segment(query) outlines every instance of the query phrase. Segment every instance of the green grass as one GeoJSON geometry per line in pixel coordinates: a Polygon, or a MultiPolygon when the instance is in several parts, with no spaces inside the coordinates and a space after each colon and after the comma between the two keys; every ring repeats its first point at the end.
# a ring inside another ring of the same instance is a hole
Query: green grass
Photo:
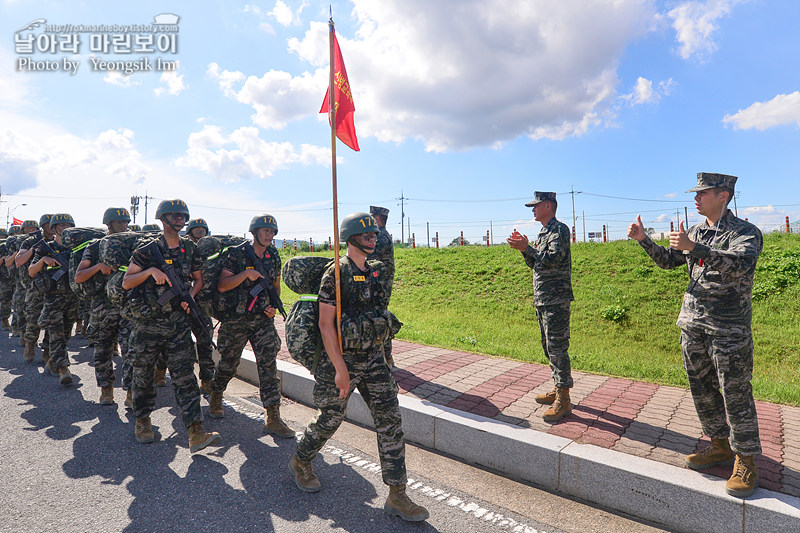
{"type": "MultiPolygon", "coordinates": [[[[470,246],[440,249],[396,249],[397,270],[390,309],[405,323],[398,337],[413,342],[509,358],[517,361],[545,363],[532,300],[532,274],[519,253],[506,246],[489,247],[470,246]]],[[[620,241],[609,243],[578,243],[572,246],[574,303],[572,307],[570,352],[573,369],[683,387],[688,386],[680,355],[679,329],[675,324],[688,279],[685,267],[665,271],[658,268],[634,241],[620,241]]],[[[755,341],[754,388],[756,398],[800,406],[800,236],[796,235],[767,234],[755,279],[753,328],[755,341]]],[[[286,302],[294,302],[295,295],[285,287],[282,293],[286,302]]],[[[290,255],[282,251],[284,261],[290,255]]]]}

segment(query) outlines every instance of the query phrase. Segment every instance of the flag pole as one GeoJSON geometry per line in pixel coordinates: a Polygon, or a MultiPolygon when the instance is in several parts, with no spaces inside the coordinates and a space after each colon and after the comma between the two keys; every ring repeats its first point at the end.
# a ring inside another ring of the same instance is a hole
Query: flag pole
{"type": "Polygon", "coordinates": [[[336,328],[340,351],[343,353],[341,331],[341,317],[342,313],[341,298],[341,279],[339,245],[338,206],[336,152],[336,110],[334,78],[335,63],[334,52],[334,23],[331,15],[329,19],[329,47],[330,51],[329,98],[329,114],[331,129],[332,167],[333,217],[334,226],[333,230],[334,240],[334,264],[336,307],[336,328]]]}

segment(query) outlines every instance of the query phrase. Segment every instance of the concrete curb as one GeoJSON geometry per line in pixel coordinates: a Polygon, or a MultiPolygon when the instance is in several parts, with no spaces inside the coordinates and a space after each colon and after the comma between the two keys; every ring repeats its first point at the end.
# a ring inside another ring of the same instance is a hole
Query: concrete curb
{"type": "MultiPolygon", "coordinates": [[[[405,440],[496,471],[513,478],[683,531],[716,533],[720,531],[750,533],[769,531],[796,531],[800,522],[800,498],[759,488],[751,499],[743,500],[725,494],[725,480],[670,465],[540,432],[449,408],[416,398],[399,395],[405,440]]],[[[301,366],[277,360],[283,396],[313,407],[313,377],[301,366]]],[[[371,428],[373,423],[369,410],[356,390],[348,404],[347,419],[371,428]]],[[[258,377],[254,354],[245,349],[238,370],[238,378],[257,385],[258,377]]]]}

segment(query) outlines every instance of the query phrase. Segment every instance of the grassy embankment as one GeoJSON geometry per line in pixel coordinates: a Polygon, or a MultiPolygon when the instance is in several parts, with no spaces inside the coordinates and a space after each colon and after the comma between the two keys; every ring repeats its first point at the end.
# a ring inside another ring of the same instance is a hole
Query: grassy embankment
{"type": "MultiPolygon", "coordinates": [[[[486,247],[470,246],[445,249],[396,249],[397,270],[391,308],[404,324],[398,338],[425,344],[505,357],[519,361],[545,363],[535,313],[531,305],[532,290],[531,273],[518,253],[506,246],[486,247]]],[[[570,356],[575,370],[688,387],[681,361],[678,329],[675,323],[688,279],[685,266],[667,271],[659,269],[632,240],[607,243],[579,243],[573,246],[573,287],[576,299],[572,308],[570,356]]],[[[800,406],[800,236],[772,234],[765,236],[765,248],[759,260],[754,297],[755,366],[753,382],[756,398],[800,406]]],[[[284,287],[285,302],[294,302],[294,294],[284,287]]]]}

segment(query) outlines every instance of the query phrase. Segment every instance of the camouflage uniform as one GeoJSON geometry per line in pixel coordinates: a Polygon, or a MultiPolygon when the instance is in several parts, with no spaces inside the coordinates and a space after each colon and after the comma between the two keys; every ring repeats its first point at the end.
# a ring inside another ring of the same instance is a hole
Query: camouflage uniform
{"type": "MultiPolygon", "coordinates": [[[[11,314],[11,301],[13,297],[14,286],[14,282],[9,271],[5,266],[4,261],[0,260],[0,322],[8,320],[11,314]]],[[[0,258],[10,255],[6,241],[0,242],[0,258]]]]}
{"type": "MultiPolygon", "coordinates": [[[[374,346],[367,350],[348,349],[347,345],[360,340],[349,336],[349,328],[343,328],[344,358],[350,377],[350,389],[345,400],[339,399],[339,391],[335,383],[335,370],[329,358],[323,353],[315,376],[314,401],[319,411],[306,429],[296,451],[297,460],[309,463],[340,426],[344,418],[348,400],[354,389],[358,388],[372,415],[377,433],[378,447],[384,483],[391,486],[405,485],[407,478],[406,472],[404,436],[397,394],[398,388],[389,368],[385,363],[381,343],[375,339],[364,340],[374,346]]],[[[348,318],[365,316],[370,313],[385,310],[388,303],[388,298],[379,278],[387,274],[380,263],[373,262],[366,271],[362,271],[348,257],[341,259],[343,325],[348,318]]],[[[319,302],[335,306],[334,266],[330,266],[323,277],[319,292],[319,302]]]]}
{"type": "MultiPolygon", "coordinates": [[[[142,284],[130,291],[128,306],[144,306],[149,316],[145,318],[140,312],[132,321],[129,342],[129,351],[133,367],[132,395],[134,416],[138,419],[149,417],[155,406],[154,367],[160,357],[166,361],[183,422],[187,428],[197,421],[203,421],[200,406],[200,391],[194,372],[196,353],[191,334],[191,318],[181,307],[176,297],[164,307],[148,303],[149,297],[136,301],[135,294],[159,294],[168,289],[168,284],[158,287],[151,277],[142,284]]],[[[193,242],[187,238],[181,236],[181,244],[171,250],[162,234],[156,241],[165,260],[171,261],[187,286],[191,286],[191,273],[202,270],[193,242]]],[[[145,270],[154,265],[140,247],[133,253],[132,262],[145,270]]]]}
{"type": "Polygon", "coordinates": [[[202,331],[204,328],[201,323],[206,324],[211,323],[210,319],[206,313],[201,309],[200,321],[191,321],[191,328],[194,335],[198,362],[199,366],[199,376],[201,380],[208,381],[213,378],[215,370],[215,364],[213,360],[213,352],[214,348],[210,339],[207,339],[207,334],[202,331]]]}
{"type": "MultiPolygon", "coordinates": [[[[43,308],[38,320],[38,325],[46,330],[49,336],[50,363],[53,369],[57,371],[61,368],[70,366],[66,345],[78,316],[78,299],[68,285],[68,272],[55,285],[55,289],[45,293],[43,308]]],[[[64,251],[69,252],[69,248],[54,241],[48,243],[55,253],[64,251]]],[[[37,248],[32,261],[32,265],[42,259],[46,254],[37,248]]],[[[39,276],[49,277],[52,271],[45,266],[39,276]]],[[[31,292],[38,289],[30,288],[31,292]]]]}
{"type": "MultiPolygon", "coordinates": [[[[24,307],[25,321],[26,325],[24,331],[23,338],[26,344],[34,344],[38,342],[40,337],[41,329],[38,323],[39,318],[43,309],[44,301],[44,294],[34,288],[29,286],[25,293],[24,307]]],[[[20,244],[20,249],[30,249],[36,242],[36,237],[29,237],[20,244]]],[[[22,273],[27,276],[27,269],[33,263],[30,260],[20,268],[22,273]]],[[[48,346],[49,342],[49,336],[46,330],[43,342],[43,346],[48,346]]]]}
{"type": "MultiPolygon", "coordinates": [[[[395,271],[395,264],[393,244],[391,236],[385,226],[379,228],[375,248],[373,253],[368,256],[368,260],[377,260],[382,262],[386,271],[386,275],[383,281],[384,288],[387,294],[388,301],[390,300],[392,291],[395,271]]],[[[370,214],[388,217],[389,210],[383,207],[375,206],[370,206],[370,214]]],[[[385,356],[388,362],[392,362],[392,342],[390,338],[384,346],[385,356]]]]}
{"type": "MultiPolygon", "coordinates": [[[[237,295],[237,306],[231,317],[223,321],[219,331],[218,344],[220,359],[211,383],[211,389],[215,392],[223,392],[236,372],[244,348],[249,339],[255,354],[259,377],[260,397],[264,407],[281,404],[280,383],[277,372],[276,358],[281,346],[281,341],[274,324],[274,319],[266,316],[264,312],[268,305],[268,297],[265,290],[260,293],[252,311],[247,311],[251,298],[248,292],[256,285],[255,281],[246,280],[233,290],[237,295]]],[[[253,245],[248,242],[238,246],[229,248],[224,258],[222,268],[236,275],[253,266],[240,247],[253,245]]],[[[273,245],[266,248],[263,264],[267,273],[272,281],[280,279],[281,267],[281,259],[277,249],[273,245]]]]}
{"type": "Polygon", "coordinates": [[[756,455],[762,453],[751,383],[753,362],[752,317],[751,297],[757,258],[763,248],[763,238],[759,228],[727,212],[714,227],[705,221],[689,228],[688,236],[697,245],[690,253],[657,245],[647,236],[639,243],[660,268],[668,269],[687,264],[690,279],[677,322],[681,330],[681,346],[683,359],[696,409],[705,435],[711,438],[731,438],[731,449],[743,455],[756,455]]]}
{"type": "Polygon", "coordinates": [[[573,384],[570,361],[568,353],[569,343],[570,306],[574,298],[571,283],[571,255],[570,246],[571,234],[568,226],[553,217],[548,223],[543,226],[533,246],[528,246],[522,253],[525,262],[533,271],[533,282],[534,288],[533,303],[536,309],[541,336],[541,341],[544,352],[549,361],[556,388],[571,388],[573,384]]]}
{"type": "MultiPolygon", "coordinates": [[[[94,345],[94,360],[96,380],[98,387],[113,386],[116,377],[113,370],[113,361],[114,345],[118,340],[122,346],[123,340],[120,327],[121,318],[119,309],[111,304],[107,297],[105,288],[109,276],[98,272],[92,276],[91,281],[95,284],[96,295],[89,300],[90,317],[87,330],[94,345]]],[[[99,262],[99,251],[100,241],[96,240],[84,249],[81,261],[88,261],[91,267],[99,262]]],[[[127,351],[121,354],[123,359],[123,377],[127,371],[129,375],[131,370],[130,364],[127,360],[127,351]]],[[[130,385],[130,378],[128,374],[127,379],[130,385]]],[[[122,384],[126,381],[124,376],[122,384]]]]}
{"type": "MultiPolygon", "coordinates": [[[[12,298],[12,308],[14,316],[14,321],[16,326],[20,331],[22,336],[26,330],[25,302],[27,287],[26,283],[29,283],[30,277],[25,267],[21,268],[14,266],[12,270],[14,274],[14,290],[12,298]]],[[[14,253],[19,251],[19,241],[10,252],[14,253]]]]}

